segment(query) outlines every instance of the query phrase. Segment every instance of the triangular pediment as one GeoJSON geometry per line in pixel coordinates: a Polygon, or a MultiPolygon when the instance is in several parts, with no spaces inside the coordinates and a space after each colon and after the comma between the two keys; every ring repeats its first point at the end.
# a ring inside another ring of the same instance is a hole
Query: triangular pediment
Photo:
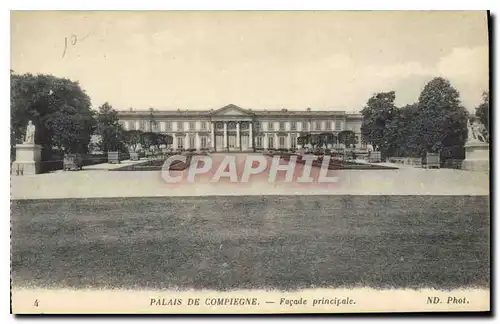
{"type": "Polygon", "coordinates": [[[214,116],[250,116],[251,114],[252,113],[247,110],[232,104],[228,105],[214,111],[212,114],[214,116]]]}

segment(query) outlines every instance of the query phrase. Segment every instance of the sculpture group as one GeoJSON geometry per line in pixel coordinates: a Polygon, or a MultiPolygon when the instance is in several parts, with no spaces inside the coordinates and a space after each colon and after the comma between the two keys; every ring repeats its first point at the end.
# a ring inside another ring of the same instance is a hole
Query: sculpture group
{"type": "Polygon", "coordinates": [[[484,143],[488,142],[488,135],[485,127],[483,124],[476,120],[475,121],[471,123],[470,118],[467,122],[468,136],[467,142],[469,143],[474,142],[484,142],[484,143]]]}

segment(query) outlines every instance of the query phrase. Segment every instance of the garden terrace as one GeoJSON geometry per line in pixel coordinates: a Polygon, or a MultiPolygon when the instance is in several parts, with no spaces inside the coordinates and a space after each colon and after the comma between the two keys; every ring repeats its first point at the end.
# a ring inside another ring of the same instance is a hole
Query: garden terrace
{"type": "MultiPolygon", "coordinates": [[[[335,156],[325,155],[330,157],[329,165],[328,169],[333,170],[340,170],[344,169],[355,170],[393,170],[398,168],[394,167],[376,164],[363,163],[359,163],[352,160],[341,160],[335,156]]],[[[292,156],[297,156],[296,162],[302,164],[306,163],[303,157],[309,154],[304,155],[282,152],[276,152],[274,153],[268,153],[265,155],[273,157],[279,155],[282,160],[289,161],[292,156]]],[[[324,155],[317,155],[317,159],[312,162],[312,167],[321,167],[323,162],[324,155]]]]}
{"type": "MultiPolygon", "coordinates": [[[[179,154],[169,153],[168,154],[154,155],[148,156],[148,160],[133,165],[129,165],[122,167],[110,170],[111,171],[161,171],[163,167],[164,162],[169,156],[173,156],[179,154]]],[[[186,162],[180,161],[175,161],[170,165],[169,170],[172,171],[182,171],[188,168],[190,165],[192,157],[196,155],[206,155],[206,153],[197,153],[190,152],[182,154],[186,156],[186,162]]]]}

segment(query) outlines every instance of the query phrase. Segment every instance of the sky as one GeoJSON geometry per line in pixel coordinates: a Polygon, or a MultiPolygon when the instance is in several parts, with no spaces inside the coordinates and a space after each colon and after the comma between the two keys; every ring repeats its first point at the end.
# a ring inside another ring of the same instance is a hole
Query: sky
{"type": "Polygon", "coordinates": [[[11,12],[11,68],[17,73],[43,73],[78,81],[91,98],[94,108],[108,101],[117,110],[154,108],[164,110],[202,110],[215,109],[231,104],[252,109],[324,110],[360,111],[372,94],[383,91],[396,91],[396,104],[400,106],[416,102],[421,91],[427,82],[438,75],[447,78],[460,93],[462,103],[470,112],[480,103],[482,92],[489,89],[487,12],[476,11],[394,12],[277,11],[203,12],[106,11],[24,12],[11,12]]]}

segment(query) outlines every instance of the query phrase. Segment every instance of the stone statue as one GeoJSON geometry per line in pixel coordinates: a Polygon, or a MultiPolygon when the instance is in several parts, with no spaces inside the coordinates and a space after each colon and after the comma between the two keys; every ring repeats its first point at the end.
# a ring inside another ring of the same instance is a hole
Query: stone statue
{"type": "Polygon", "coordinates": [[[476,120],[472,123],[471,124],[470,118],[467,122],[468,137],[467,142],[486,142],[488,141],[487,137],[487,133],[485,128],[483,124],[476,120]]]}
{"type": "Polygon", "coordinates": [[[468,142],[474,141],[474,136],[471,121],[470,123],[470,119],[468,119],[467,122],[467,128],[468,134],[467,132],[468,136],[467,141],[468,142]]]}
{"type": "Polygon", "coordinates": [[[36,130],[35,126],[32,122],[31,119],[28,123],[26,130],[25,140],[24,143],[28,143],[33,144],[35,143],[35,130],[36,130]]]}

